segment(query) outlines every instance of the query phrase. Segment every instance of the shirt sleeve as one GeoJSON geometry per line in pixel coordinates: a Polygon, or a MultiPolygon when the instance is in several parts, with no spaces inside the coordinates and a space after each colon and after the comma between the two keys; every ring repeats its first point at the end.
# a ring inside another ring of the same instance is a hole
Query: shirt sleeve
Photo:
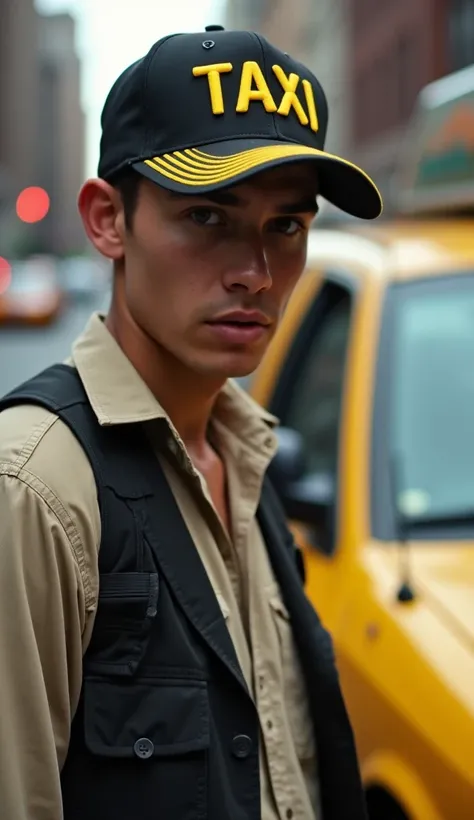
{"type": "Polygon", "coordinates": [[[78,703],[82,680],[83,633],[86,616],[82,578],[71,542],[57,514],[48,500],[47,489],[37,480],[31,483],[15,476],[0,474],[0,816],[17,820],[63,820],[60,773],[68,748],[72,718],[78,703]]]}

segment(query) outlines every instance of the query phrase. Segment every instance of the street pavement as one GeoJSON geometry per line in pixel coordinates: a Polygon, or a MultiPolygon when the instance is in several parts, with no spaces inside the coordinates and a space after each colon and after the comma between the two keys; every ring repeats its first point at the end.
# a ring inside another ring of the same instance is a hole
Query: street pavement
{"type": "Polygon", "coordinates": [[[75,301],[69,305],[59,319],[48,327],[40,328],[0,327],[0,396],[52,363],[59,362],[66,358],[69,354],[72,342],[79,335],[93,311],[104,308],[107,300],[106,292],[93,296],[88,300],[75,301]]]}

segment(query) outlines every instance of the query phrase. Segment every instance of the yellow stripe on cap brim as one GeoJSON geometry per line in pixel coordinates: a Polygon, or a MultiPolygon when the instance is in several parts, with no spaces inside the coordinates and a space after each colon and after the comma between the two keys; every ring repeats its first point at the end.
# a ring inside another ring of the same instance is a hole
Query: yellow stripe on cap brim
{"type": "Polygon", "coordinates": [[[300,145],[276,144],[256,147],[225,156],[212,154],[195,148],[191,148],[173,152],[151,158],[143,161],[148,167],[172,182],[192,188],[201,188],[209,186],[220,186],[269,163],[280,160],[320,158],[333,161],[350,169],[366,181],[378,198],[381,212],[383,207],[381,195],[373,180],[358,166],[338,156],[318,149],[300,145]]]}
{"type": "Polygon", "coordinates": [[[147,165],[172,180],[190,185],[217,184],[227,181],[238,175],[252,170],[268,162],[290,157],[306,157],[313,156],[318,152],[310,148],[286,146],[266,146],[248,150],[226,157],[217,157],[190,149],[185,154],[181,152],[175,152],[144,161],[147,165]],[[207,165],[200,164],[204,159],[207,165]]]}

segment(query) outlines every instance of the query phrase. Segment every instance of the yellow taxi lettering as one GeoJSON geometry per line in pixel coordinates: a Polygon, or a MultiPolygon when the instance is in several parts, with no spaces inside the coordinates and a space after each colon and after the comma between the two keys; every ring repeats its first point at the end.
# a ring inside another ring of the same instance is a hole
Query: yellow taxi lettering
{"type": "Polygon", "coordinates": [[[259,65],[253,61],[246,61],[243,65],[238,99],[236,109],[237,113],[244,113],[248,112],[251,101],[261,101],[266,111],[270,113],[277,111],[277,107],[274,101],[261,69],[259,65]]]}
{"type": "Polygon", "coordinates": [[[211,105],[213,114],[218,115],[224,114],[224,103],[221,80],[221,74],[227,73],[231,72],[233,67],[231,63],[220,63],[209,65],[197,66],[193,68],[193,74],[195,77],[208,76],[211,105]]]}
{"type": "Polygon", "coordinates": [[[305,95],[308,111],[310,128],[316,133],[319,129],[319,125],[316,107],[313,90],[311,83],[306,79],[302,83],[305,95]]]}
{"type": "Polygon", "coordinates": [[[280,66],[274,64],[273,71],[279,82],[284,92],[284,94],[277,112],[283,116],[288,116],[292,108],[293,108],[301,124],[305,126],[308,125],[309,119],[301,103],[296,94],[296,90],[300,81],[300,77],[296,73],[291,73],[288,78],[280,66]]]}

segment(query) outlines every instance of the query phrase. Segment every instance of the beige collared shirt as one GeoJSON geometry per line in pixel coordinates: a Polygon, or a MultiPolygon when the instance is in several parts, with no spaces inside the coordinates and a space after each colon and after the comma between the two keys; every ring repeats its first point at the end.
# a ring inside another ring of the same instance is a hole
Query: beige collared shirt
{"type": "MultiPolygon", "coordinates": [[[[92,467],[72,433],[56,416],[39,407],[23,405],[0,413],[0,816],[6,820],[62,820],[60,773],[67,753],[71,723],[78,703],[82,679],[82,660],[94,623],[98,591],[98,554],[102,530],[92,467]]],[[[271,428],[276,420],[257,405],[234,383],[229,382],[219,395],[211,422],[213,435],[226,466],[230,498],[232,531],[227,533],[213,505],[203,476],[197,472],[169,418],[169,451],[159,458],[222,609],[246,682],[256,702],[261,724],[262,820],[320,820],[315,748],[306,696],[286,612],[255,517],[263,475],[276,446],[271,428]]],[[[100,425],[145,422],[153,443],[154,422],[167,416],[96,314],[73,347],[72,360],[80,375],[100,425]]]]}

